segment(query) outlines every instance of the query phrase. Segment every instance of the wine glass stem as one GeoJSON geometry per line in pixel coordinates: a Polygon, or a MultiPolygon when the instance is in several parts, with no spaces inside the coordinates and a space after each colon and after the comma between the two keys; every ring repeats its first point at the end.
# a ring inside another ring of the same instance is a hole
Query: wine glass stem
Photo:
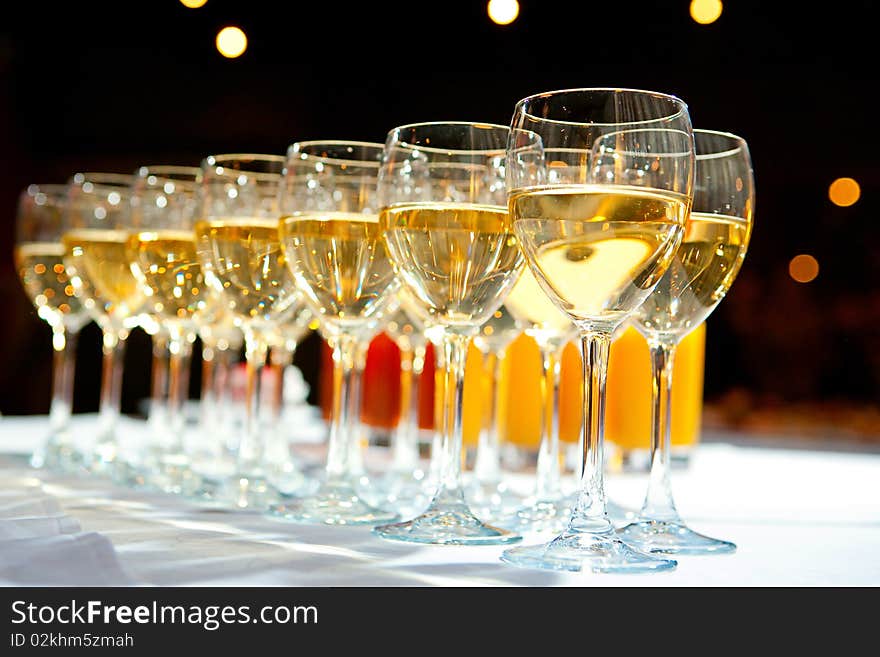
{"type": "Polygon", "coordinates": [[[435,391],[433,409],[433,416],[434,424],[430,457],[429,470],[430,479],[438,484],[443,472],[443,460],[444,456],[443,447],[444,403],[446,398],[445,391],[446,367],[442,348],[434,345],[435,362],[434,377],[434,385],[435,391]]]}
{"type": "Polygon", "coordinates": [[[167,416],[167,404],[169,396],[168,384],[169,372],[169,335],[163,330],[159,330],[152,338],[152,364],[151,397],[148,421],[155,436],[161,437],[168,431],[167,416]]]}
{"type": "Polygon", "coordinates": [[[347,479],[353,473],[356,446],[352,444],[357,440],[357,427],[359,423],[360,400],[359,389],[360,388],[359,347],[357,338],[351,335],[340,334],[332,340],[333,358],[333,397],[331,413],[331,421],[326,468],[327,480],[336,481],[347,479]]]}
{"type": "Polygon", "coordinates": [[[79,331],[67,330],[62,323],[52,327],[53,333],[52,339],[53,347],[53,386],[50,410],[50,440],[56,444],[63,444],[69,442],[68,428],[72,412],[76,346],[79,331]]]}
{"type": "Polygon", "coordinates": [[[552,345],[543,345],[541,349],[542,361],[542,369],[541,388],[543,404],[541,428],[542,434],[536,465],[536,480],[535,499],[539,501],[554,499],[560,495],[561,479],[559,456],[558,414],[561,365],[558,349],[552,345]]]}
{"type": "Polygon", "coordinates": [[[183,452],[183,436],[185,428],[186,412],[185,406],[188,398],[190,367],[192,348],[192,342],[184,335],[171,336],[168,345],[170,354],[169,363],[168,408],[168,430],[166,436],[166,450],[173,454],[179,454],[183,452]]]}
{"type": "Polygon", "coordinates": [[[584,416],[581,490],[569,524],[569,530],[599,534],[612,534],[613,527],[607,515],[604,485],[604,436],[605,390],[611,337],[610,333],[596,333],[588,331],[581,336],[585,403],[584,416]]]}
{"type": "Polygon", "coordinates": [[[418,381],[420,372],[416,372],[416,357],[415,348],[405,346],[400,348],[400,417],[392,436],[392,459],[391,470],[403,473],[411,472],[418,466],[418,381]]]}
{"type": "Polygon", "coordinates": [[[487,368],[489,372],[489,386],[486,419],[484,430],[480,432],[474,464],[474,475],[477,481],[484,482],[498,482],[501,478],[500,451],[501,403],[502,386],[500,385],[506,350],[503,348],[487,353],[487,368]]]}
{"type": "Polygon", "coordinates": [[[264,440],[262,424],[262,373],[266,363],[268,350],[267,341],[262,332],[254,327],[247,327],[244,331],[245,338],[246,378],[245,404],[246,408],[245,429],[238,450],[238,474],[253,476],[259,475],[262,471],[263,462],[264,440]]]}
{"type": "Polygon", "coordinates": [[[651,443],[651,467],[647,494],[640,513],[641,519],[666,521],[678,519],[678,514],[675,507],[672,494],[670,480],[671,424],[671,410],[673,370],[675,346],[651,342],[650,347],[652,370],[652,420],[651,443]]]}
{"type": "Polygon", "coordinates": [[[99,421],[101,429],[98,436],[98,445],[115,445],[115,431],[121,411],[122,380],[125,348],[127,343],[128,331],[108,329],[103,330],[103,351],[101,391],[99,403],[99,421]]]}
{"type": "Polygon", "coordinates": [[[469,337],[446,331],[443,338],[444,361],[446,365],[444,387],[444,399],[442,428],[443,436],[442,448],[443,456],[440,484],[434,498],[433,504],[444,498],[458,498],[464,503],[463,491],[461,485],[463,425],[464,379],[469,337]]]}

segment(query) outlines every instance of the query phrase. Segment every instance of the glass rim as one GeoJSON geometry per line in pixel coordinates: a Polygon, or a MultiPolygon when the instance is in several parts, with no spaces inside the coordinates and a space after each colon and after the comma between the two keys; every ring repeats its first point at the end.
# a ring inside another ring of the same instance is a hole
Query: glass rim
{"type": "MultiPolygon", "coordinates": [[[[510,126],[486,122],[460,121],[430,121],[428,122],[419,122],[400,125],[393,128],[387,133],[389,138],[395,131],[418,128],[445,126],[467,126],[485,129],[502,130],[509,134],[511,130],[510,126]]],[[[507,149],[506,145],[500,148],[484,149],[463,149],[445,148],[419,145],[404,141],[397,141],[395,145],[431,153],[445,153],[461,155],[491,155],[495,154],[504,155],[507,149]]]]}
{"type": "Polygon", "coordinates": [[[283,171],[286,161],[285,155],[249,153],[223,153],[219,154],[208,154],[202,161],[199,168],[203,171],[202,184],[206,184],[220,180],[227,179],[224,173],[218,174],[214,169],[220,167],[239,174],[245,174],[258,181],[280,181],[283,177],[283,171]],[[275,163],[281,165],[278,172],[263,171],[251,169],[240,169],[230,168],[222,162],[245,161],[244,160],[275,163]]]}
{"type": "Polygon", "coordinates": [[[20,196],[35,196],[40,193],[57,195],[66,197],[70,187],[69,183],[47,183],[43,184],[39,183],[31,183],[20,192],[20,196]]]}
{"type": "Polygon", "coordinates": [[[141,165],[136,171],[136,177],[141,178],[151,175],[160,176],[170,174],[179,174],[192,175],[195,177],[202,175],[202,170],[200,167],[177,165],[141,165]]]}
{"type": "Polygon", "coordinates": [[[90,183],[96,187],[129,187],[137,178],[136,174],[132,174],[109,172],[104,172],[82,171],[72,175],[68,184],[77,187],[81,189],[86,183],[90,183]]]}
{"type": "Polygon", "coordinates": [[[367,160],[343,158],[306,153],[300,150],[295,150],[299,147],[307,147],[320,145],[329,146],[351,146],[368,149],[376,148],[380,156],[385,148],[383,143],[354,140],[308,140],[294,142],[288,147],[285,161],[286,165],[292,162],[309,160],[314,161],[379,168],[382,160],[367,160]],[[306,156],[293,159],[293,153],[299,153],[306,156]]]}
{"type": "Polygon", "coordinates": [[[748,151],[747,141],[744,138],[734,133],[729,132],[698,128],[693,129],[695,145],[697,134],[710,135],[727,139],[737,145],[731,148],[701,154],[695,153],[695,159],[700,160],[720,159],[726,157],[731,157],[748,151]]]}
{"type": "Polygon", "coordinates": [[[673,119],[679,116],[688,114],[688,107],[686,102],[681,98],[673,94],[644,89],[621,87],[577,87],[573,88],[565,88],[536,93],[520,99],[515,105],[514,116],[520,114],[540,122],[563,125],[588,126],[598,126],[633,125],[648,124],[673,119]],[[655,97],[655,98],[669,100],[680,104],[680,110],[661,117],[636,121],[596,122],[570,121],[536,116],[521,109],[526,104],[539,98],[551,97],[573,92],[610,92],[614,93],[625,92],[655,97]]]}

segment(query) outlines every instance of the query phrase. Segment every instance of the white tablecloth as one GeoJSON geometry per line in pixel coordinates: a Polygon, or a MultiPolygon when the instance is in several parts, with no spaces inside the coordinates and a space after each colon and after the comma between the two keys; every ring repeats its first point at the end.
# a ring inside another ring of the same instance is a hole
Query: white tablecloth
{"type": "MultiPolygon", "coordinates": [[[[740,440],[702,443],[687,470],[674,470],[673,486],[679,510],[691,527],[706,534],[734,541],[739,547],[734,555],[678,558],[677,570],[649,575],[612,575],[560,573],[516,568],[499,562],[503,547],[423,546],[386,541],[372,535],[367,527],[306,526],[272,519],[256,513],[210,509],[172,495],[131,490],[101,479],[65,476],[29,468],[23,455],[38,442],[46,428],[46,417],[0,417],[0,585],[354,586],[880,586],[880,453],[744,446],[740,440]]],[[[607,477],[607,494],[620,504],[637,508],[645,492],[645,475],[613,474],[607,477]]],[[[544,541],[548,536],[527,535],[523,544],[544,541]]]]}

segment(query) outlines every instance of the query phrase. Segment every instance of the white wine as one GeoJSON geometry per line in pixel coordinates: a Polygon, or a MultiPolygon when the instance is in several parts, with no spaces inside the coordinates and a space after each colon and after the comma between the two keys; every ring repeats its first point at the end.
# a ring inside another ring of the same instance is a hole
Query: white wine
{"type": "Polygon", "coordinates": [[[135,275],[148,295],[147,304],[160,323],[164,321],[181,322],[192,326],[194,315],[206,308],[208,295],[203,274],[197,256],[193,231],[169,230],[136,232],[129,239],[129,255],[135,275]]]}
{"type": "Polygon", "coordinates": [[[246,321],[257,320],[272,320],[282,313],[293,299],[294,283],[279,241],[278,219],[255,218],[217,218],[196,222],[195,231],[200,261],[209,268],[213,280],[222,294],[223,303],[233,315],[246,321]]]}
{"type": "Polygon", "coordinates": [[[676,343],[706,318],[718,304],[731,286],[745,258],[750,233],[748,220],[742,218],[713,214],[691,213],[682,242],[668,270],[649,297],[632,315],[634,325],[642,332],[676,343]]]}
{"type": "Polygon", "coordinates": [[[473,328],[487,321],[503,301],[519,274],[523,263],[523,257],[512,229],[506,208],[491,205],[431,203],[403,203],[383,209],[380,219],[395,269],[420,306],[425,309],[429,321],[451,327],[473,328]]]}
{"type": "Polygon", "coordinates": [[[31,242],[19,244],[15,249],[15,264],[25,290],[37,309],[39,316],[53,326],[64,324],[70,328],[80,328],[90,319],[76,295],[63,261],[64,245],[59,242],[31,242]]]}
{"type": "Polygon", "coordinates": [[[667,269],[681,240],[689,206],[688,199],[682,195],[665,191],[621,186],[572,185],[525,188],[511,193],[509,204],[514,228],[541,284],[559,308],[575,320],[603,328],[614,328],[644,300],[667,269]]]}
{"type": "Polygon", "coordinates": [[[281,239],[286,260],[293,273],[299,288],[322,323],[331,331],[359,326],[384,308],[396,288],[396,279],[378,221],[378,216],[356,213],[327,212],[284,217],[281,222],[281,239]]]}
{"type": "Polygon", "coordinates": [[[65,261],[77,294],[82,300],[85,308],[96,315],[96,320],[100,323],[108,316],[130,328],[144,304],[145,298],[140,285],[132,272],[128,250],[128,233],[120,230],[82,229],[66,233],[61,239],[65,249],[65,261]]]}
{"type": "Polygon", "coordinates": [[[564,340],[572,336],[575,328],[570,318],[561,311],[542,288],[530,269],[526,267],[505,301],[505,305],[513,316],[524,326],[524,332],[531,336],[541,345],[564,340]]]}

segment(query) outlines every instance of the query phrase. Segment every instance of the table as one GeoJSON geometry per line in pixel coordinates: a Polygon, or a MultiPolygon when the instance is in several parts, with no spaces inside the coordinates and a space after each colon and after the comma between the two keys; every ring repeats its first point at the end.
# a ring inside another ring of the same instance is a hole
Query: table
{"type": "MultiPolygon", "coordinates": [[[[499,562],[503,547],[423,546],[386,541],[372,535],[368,527],[307,526],[276,520],[254,512],[212,509],[169,494],[131,490],[102,479],[67,476],[29,468],[25,457],[45,432],[46,417],[0,417],[0,584],[8,586],[59,585],[82,586],[152,585],[157,586],[543,586],[732,587],[755,586],[877,586],[880,582],[880,453],[823,449],[813,443],[807,448],[753,446],[736,434],[707,434],[687,470],[674,471],[673,486],[679,511],[693,529],[736,542],[739,551],[729,556],[679,557],[676,571],[645,575],[607,575],[519,569],[499,562]]],[[[647,478],[641,474],[608,474],[607,494],[623,506],[638,507],[644,492],[647,478]]],[[[524,543],[539,542],[547,536],[525,536],[524,543]]]]}

